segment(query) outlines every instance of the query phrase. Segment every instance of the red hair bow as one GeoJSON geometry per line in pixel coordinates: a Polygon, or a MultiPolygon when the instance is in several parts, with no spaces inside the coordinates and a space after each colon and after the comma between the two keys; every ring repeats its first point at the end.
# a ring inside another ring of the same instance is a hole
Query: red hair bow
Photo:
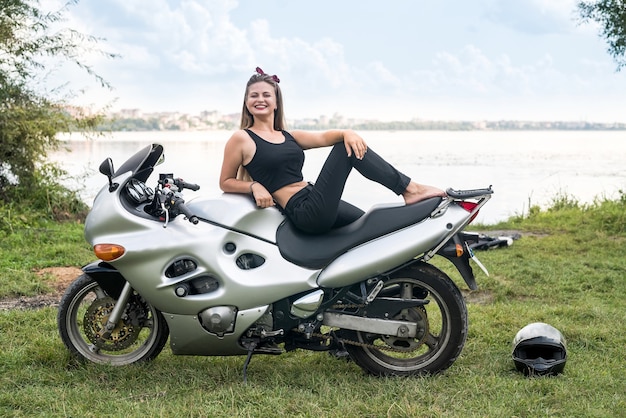
{"type": "MultiPolygon", "coordinates": [[[[256,67],[256,72],[260,75],[268,75],[270,74],[266,74],[260,67],[256,67]]],[[[271,75],[271,77],[276,83],[280,83],[280,80],[278,76],[276,75],[271,75]]]]}

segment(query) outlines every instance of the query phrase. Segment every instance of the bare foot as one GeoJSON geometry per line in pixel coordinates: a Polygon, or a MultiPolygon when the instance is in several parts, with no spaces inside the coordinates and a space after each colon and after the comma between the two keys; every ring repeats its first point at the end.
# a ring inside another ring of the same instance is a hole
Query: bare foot
{"type": "Polygon", "coordinates": [[[442,190],[432,186],[418,184],[412,181],[407,187],[405,191],[402,195],[405,201],[405,204],[408,205],[413,204],[426,199],[439,196],[444,198],[447,194],[442,190]]]}

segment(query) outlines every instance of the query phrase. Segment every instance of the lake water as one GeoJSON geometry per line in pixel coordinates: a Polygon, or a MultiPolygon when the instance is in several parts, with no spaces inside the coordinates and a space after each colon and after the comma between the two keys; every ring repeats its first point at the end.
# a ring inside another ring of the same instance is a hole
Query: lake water
{"type": "MultiPolygon", "coordinates": [[[[598,198],[617,198],[620,190],[626,190],[626,132],[598,131],[477,131],[463,132],[443,131],[360,131],[368,145],[400,170],[418,182],[429,184],[443,188],[482,188],[493,184],[494,196],[481,211],[476,221],[492,224],[514,215],[526,214],[530,205],[549,206],[553,198],[562,195],[570,196],[582,203],[589,203],[598,198]]],[[[50,159],[59,163],[73,178],[64,180],[65,184],[79,191],[85,201],[90,205],[96,193],[106,182],[106,178],[97,172],[99,164],[107,157],[111,157],[116,167],[141,148],[152,142],[161,143],[165,149],[165,163],[158,167],[149,180],[149,186],[154,187],[157,172],[170,172],[202,187],[199,192],[186,192],[187,199],[198,194],[219,195],[218,181],[225,142],[233,132],[227,131],[180,132],[154,132],[122,132],[109,134],[102,138],[88,140],[75,136],[62,138],[70,152],[62,151],[51,154],[50,159]]],[[[402,199],[381,186],[362,177],[355,171],[349,178],[343,198],[365,210],[377,203],[402,202],[402,199]]],[[[307,150],[304,170],[305,180],[314,181],[329,149],[307,150]]]]}

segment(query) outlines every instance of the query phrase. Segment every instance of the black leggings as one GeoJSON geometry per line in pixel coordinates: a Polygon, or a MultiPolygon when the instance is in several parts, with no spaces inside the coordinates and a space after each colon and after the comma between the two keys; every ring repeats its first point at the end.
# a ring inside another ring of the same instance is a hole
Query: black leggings
{"type": "Polygon", "coordinates": [[[404,193],[411,179],[400,172],[369,148],[364,157],[360,160],[353,155],[348,158],[344,143],[340,142],[334,145],[323,167],[315,184],[310,184],[290,198],[284,209],[284,213],[297,228],[307,233],[318,234],[326,232],[333,228],[344,226],[354,221],[364,214],[362,210],[342,200],[341,197],[350,171],[354,168],[365,177],[386,187],[398,195],[404,193]]]}

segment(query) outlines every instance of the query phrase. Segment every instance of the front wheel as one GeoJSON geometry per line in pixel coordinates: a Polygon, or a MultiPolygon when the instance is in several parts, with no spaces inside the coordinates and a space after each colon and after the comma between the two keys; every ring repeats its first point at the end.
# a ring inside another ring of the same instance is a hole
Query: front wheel
{"type": "Polygon", "coordinates": [[[83,360],[120,366],[153,359],[161,352],[168,338],[169,330],[166,322],[161,313],[149,304],[137,293],[133,293],[119,321],[108,337],[104,337],[103,330],[116,302],[100,287],[96,281],[84,273],[70,285],[61,300],[57,317],[57,321],[61,339],[72,355],[83,360]]]}
{"type": "Polygon", "coordinates": [[[391,319],[407,321],[417,323],[418,334],[413,338],[403,338],[358,331],[342,330],[340,335],[351,358],[362,368],[369,373],[380,376],[404,376],[434,374],[450,367],[462,351],[467,336],[468,322],[466,305],[459,289],[447,275],[431,265],[424,263],[416,263],[393,274],[376,297],[411,299],[423,299],[429,301],[425,305],[402,310],[391,319]]]}

